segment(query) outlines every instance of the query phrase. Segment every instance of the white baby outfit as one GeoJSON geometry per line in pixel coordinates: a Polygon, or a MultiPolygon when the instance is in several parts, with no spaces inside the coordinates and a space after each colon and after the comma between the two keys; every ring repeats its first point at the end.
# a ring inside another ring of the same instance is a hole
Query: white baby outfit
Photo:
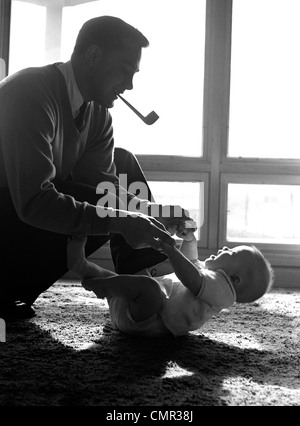
{"type": "Polygon", "coordinates": [[[196,297],[176,277],[175,273],[161,277],[156,278],[165,296],[161,311],[145,321],[141,322],[134,321],[129,310],[128,302],[118,298],[113,298],[109,300],[110,313],[112,321],[115,327],[121,331],[127,334],[152,337],[165,335],[170,333],[176,337],[201,328],[206,322],[223,309],[231,307],[235,303],[236,299],[235,291],[229,278],[223,270],[211,271],[201,267],[200,262],[195,265],[201,270],[203,278],[202,285],[199,293],[196,297]]]}

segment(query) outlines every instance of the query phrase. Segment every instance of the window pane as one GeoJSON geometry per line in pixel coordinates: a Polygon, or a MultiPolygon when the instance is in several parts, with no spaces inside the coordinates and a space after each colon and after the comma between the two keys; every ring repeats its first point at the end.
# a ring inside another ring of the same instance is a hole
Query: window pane
{"type": "Polygon", "coordinates": [[[291,244],[300,244],[300,186],[292,185],[270,185],[248,184],[228,184],[228,207],[227,230],[227,237],[228,241],[237,241],[270,243],[291,244]]]}
{"type": "Polygon", "coordinates": [[[156,202],[165,205],[178,205],[189,211],[191,218],[196,221],[198,228],[198,232],[197,239],[200,239],[200,229],[204,222],[204,182],[166,182],[150,181],[149,184],[151,191],[156,202]]]}
{"type": "Polygon", "coordinates": [[[46,7],[22,1],[13,0],[12,3],[11,18],[10,41],[9,72],[11,74],[23,68],[34,66],[40,66],[45,64],[45,47],[46,25],[46,7]]]}
{"type": "Polygon", "coordinates": [[[113,115],[116,146],[123,146],[138,154],[150,154],[196,156],[202,156],[202,108],[203,100],[205,13],[205,0],[150,0],[102,0],[71,7],[64,8],[62,42],[62,54],[65,61],[70,57],[77,33],[83,22],[92,17],[100,15],[111,15],[119,17],[135,26],[144,33],[150,42],[150,48],[144,49],[140,72],[134,78],[134,91],[125,93],[125,98],[131,103],[145,116],[153,110],[161,117],[152,127],[146,125],[119,99],[111,111],[113,115]]]}
{"type": "Polygon", "coordinates": [[[233,21],[230,110],[229,156],[233,157],[300,158],[300,131],[299,118],[300,96],[300,57],[298,53],[299,49],[300,29],[300,0],[238,0],[233,2],[233,21]]]}

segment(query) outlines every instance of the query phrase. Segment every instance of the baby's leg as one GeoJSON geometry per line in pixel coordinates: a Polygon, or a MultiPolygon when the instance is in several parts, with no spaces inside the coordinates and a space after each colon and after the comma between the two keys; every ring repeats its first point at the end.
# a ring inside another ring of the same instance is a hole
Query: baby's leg
{"type": "Polygon", "coordinates": [[[71,270],[76,271],[81,269],[82,265],[86,262],[85,251],[85,245],[87,240],[87,236],[74,236],[68,240],[67,252],[68,258],[68,268],[71,270]]]}
{"type": "Polygon", "coordinates": [[[68,242],[67,252],[68,256],[68,265],[69,269],[76,273],[82,279],[94,277],[101,277],[105,278],[117,275],[113,272],[105,269],[87,260],[85,256],[85,246],[87,239],[85,236],[76,236],[70,238],[68,242]]]}
{"type": "Polygon", "coordinates": [[[137,322],[144,321],[160,311],[162,304],[164,295],[157,281],[147,276],[121,275],[102,279],[96,278],[84,280],[83,285],[86,289],[91,290],[100,298],[106,297],[108,300],[112,297],[122,298],[128,302],[132,318],[137,322]]]}

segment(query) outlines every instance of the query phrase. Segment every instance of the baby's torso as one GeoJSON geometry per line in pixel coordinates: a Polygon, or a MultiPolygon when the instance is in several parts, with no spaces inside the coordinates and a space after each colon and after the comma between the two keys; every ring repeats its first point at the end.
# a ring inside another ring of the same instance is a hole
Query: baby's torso
{"type": "Polygon", "coordinates": [[[178,279],[175,274],[171,274],[157,279],[165,296],[160,314],[161,317],[165,325],[173,335],[178,336],[186,334],[187,332],[196,330],[202,327],[214,315],[220,312],[220,310],[205,302],[198,297],[193,295],[178,279]]]}

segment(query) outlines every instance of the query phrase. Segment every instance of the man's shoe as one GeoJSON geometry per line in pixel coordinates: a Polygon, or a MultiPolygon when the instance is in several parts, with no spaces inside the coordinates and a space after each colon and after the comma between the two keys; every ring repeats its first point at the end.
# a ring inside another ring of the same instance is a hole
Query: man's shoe
{"type": "Polygon", "coordinates": [[[19,302],[16,302],[10,303],[0,309],[0,318],[4,319],[6,321],[14,321],[32,318],[36,315],[35,310],[29,305],[25,303],[17,301],[19,302]]]}

